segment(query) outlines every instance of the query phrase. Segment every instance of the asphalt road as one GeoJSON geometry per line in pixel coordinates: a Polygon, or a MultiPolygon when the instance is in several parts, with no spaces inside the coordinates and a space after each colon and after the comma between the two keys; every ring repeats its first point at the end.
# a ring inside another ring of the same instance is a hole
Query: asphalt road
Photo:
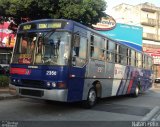
{"type": "Polygon", "coordinates": [[[136,121],[140,121],[144,119],[156,106],[160,107],[160,89],[152,89],[147,91],[143,94],[138,97],[139,98],[134,98],[127,96],[116,97],[106,98],[99,101],[99,102],[94,108],[90,109],[83,109],[80,105],[80,103],[65,103],[55,102],[47,103],[46,101],[42,100],[37,100],[28,98],[24,98],[1,100],[0,103],[0,120],[4,122],[7,121],[33,121],[31,122],[38,121],[51,121],[49,122],[55,121],[64,122],[63,125],[67,125],[66,124],[65,122],[84,121],[91,123],[95,125],[97,123],[93,123],[98,121],[102,123],[102,121],[106,121],[113,125],[114,122],[121,122],[122,126],[128,121],[130,122],[126,124],[135,124],[132,122],[136,121]]]}

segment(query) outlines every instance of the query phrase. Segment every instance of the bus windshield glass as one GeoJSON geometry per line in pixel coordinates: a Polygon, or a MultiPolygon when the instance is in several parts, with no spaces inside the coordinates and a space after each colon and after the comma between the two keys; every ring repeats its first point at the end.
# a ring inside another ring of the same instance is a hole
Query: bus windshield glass
{"type": "Polygon", "coordinates": [[[36,33],[28,33],[18,34],[17,36],[17,40],[15,48],[12,62],[15,63],[20,64],[24,64],[39,65],[37,64],[44,65],[67,65],[70,52],[69,54],[70,49],[71,37],[70,33],[62,31],[50,31],[52,32],[36,33]]]}

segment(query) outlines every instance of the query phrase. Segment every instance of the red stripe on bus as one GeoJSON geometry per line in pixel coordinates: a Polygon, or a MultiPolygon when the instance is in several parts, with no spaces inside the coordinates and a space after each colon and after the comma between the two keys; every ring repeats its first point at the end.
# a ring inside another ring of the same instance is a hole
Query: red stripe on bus
{"type": "Polygon", "coordinates": [[[17,74],[22,75],[27,74],[27,70],[29,69],[21,68],[10,68],[10,74],[17,74]]]}
{"type": "Polygon", "coordinates": [[[133,84],[133,79],[131,79],[129,83],[128,90],[127,88],[127,93],[128,95],[131,91],[131,88],[133,84]]]}

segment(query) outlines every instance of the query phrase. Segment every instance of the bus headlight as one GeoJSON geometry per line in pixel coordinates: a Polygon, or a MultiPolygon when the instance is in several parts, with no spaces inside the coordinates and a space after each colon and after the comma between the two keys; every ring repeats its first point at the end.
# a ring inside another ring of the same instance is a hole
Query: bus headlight
{"type": "Polygon", "coordinates": [[[50,83],[52,84],[52,87],[56,87],[56,83],[54,82],[50,83]]]}
{"type": "Polygon", "coordinates": [[[16,83],[16,79],[13,79],[13,82],[16,83]]]}
{"type": "Polygon", "coordinates": [[[16,84],[20,84],[21,83],[20,79],[17,79],[13,78],[12,80],[11,78],[11,83],[16,84]]]}
{"type": "Polygon", "coordinates": [[[49,88],[50,86],[50,82],[48,82],[46,83],[49,88]]]}

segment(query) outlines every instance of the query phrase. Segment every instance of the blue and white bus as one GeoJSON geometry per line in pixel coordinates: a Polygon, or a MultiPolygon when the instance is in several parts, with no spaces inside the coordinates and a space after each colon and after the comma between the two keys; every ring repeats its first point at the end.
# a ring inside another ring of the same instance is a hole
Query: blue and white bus
{"type": "Polygon", "coordinates": [[[21,24],[18,29],[15,47],[14,49],[10,67],[10,87],[15,89],[18,95],[27,97],[66,102],[82,101],[87,107],[91,107],[95,105],[98,98],[130,94],[136,96],[140,93],[148,89],[152,86],[152,79],[153,75],[152,66],[152,58],[145,54],[129,47],[117,41],[110,39],[94,30],[81,24],[71,20],[59,19],[45,19],[41,20],[37,20],[21,24]]]}

